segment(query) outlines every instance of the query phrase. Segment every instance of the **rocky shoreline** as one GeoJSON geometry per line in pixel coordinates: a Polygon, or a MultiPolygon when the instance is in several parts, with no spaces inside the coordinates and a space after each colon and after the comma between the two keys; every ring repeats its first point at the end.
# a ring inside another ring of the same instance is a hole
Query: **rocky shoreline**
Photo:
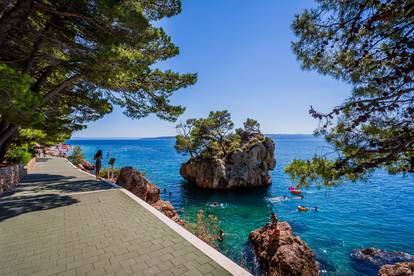
{"type": "Polygon", "coordinates": [[[304,241],[294,234],[290,226],[287,222],[278,222],[276,219],[263,227],[250,233],[249,238],[256,254],[259,259],[263,269],[266,275],[283,276],[308,276],[319,275],[319,266],[313,253],[304,241]]]}
{"type": "Polygon", "coordinates": [[[378,276],[410,276],[414,275],[414,262],[400,262],[402,263],[397,263],[393,265],[385,265],[380,268],[378,276]]]}
{"type": "MultiPolygon", "coordinates": [[[[216,189],[228,189],[266,186],[271,184],[271,178],[266,178],[269,170],[274,168],[275,162],[273,155],[275,144],[265,140],[252,144],[249,150],[235,152],[228,161],[218,158],[213,158],[208,161],[204,160],[191,159],[182,165],[180,173],[185,178],[203,188],[216,189]],[[242,177],[236,178],[238,170],[243,170],[243,166],[249,166],[250,172],[241,173],[242,177]],[[246,185],[251,179],[255,179],[254,185],[246,185]]],[[[318,263],[312,251],[305,242],[295,235],[287,222],[271,222],[266,225],[250,233],[249,240],[255,255],[259,261],[262,272],[266,275],[299,275],[308,276],[319,275],[319,268],[324,265],[318,263]]],[[[381,276],[405,276],[414,275],[414,257],[404,252],[388,252],[374,247],[351,250],[350,257],[354,264],[360,264],[364,269],[368,268],[371,274],[377,274],[381,276]]],[[[138,171],[131,167],[123,167],[115,183],[130,191],[180,225],[184,225],[173,205],[168,201],[160,200],[160,189],[148,180],[138,171]]],[[[94,165],[83,159],[77,167],[89,172],[94,169],[94,165]]]]}
{"type": "Polygon", "coordinates": [[[116,181],[116,184],[128,190],[155,208],[180,225],[184,225],[185,223],[179,216],[173,205],[169,201],[165,201],[160,199],[160,189],[155,185],[150,182],[139,172],[135,169],[131,167],[122,167],[120,173],[116,181]]]}
{"type": "Polygon", "coordinates": [[[360,273],[375,273],[379,272],[379,275],[384,276],[388,275],[390,276],[394,275],[405,276],[414,275],[412,272],[414,271],[414,256],[404,252],[395,251],[395,252],[386,251],[378,248],[369,247],[367,248],[355,249],[350,252],[350,257],[356,266],[356,270],[365,269],[360,273]]]}

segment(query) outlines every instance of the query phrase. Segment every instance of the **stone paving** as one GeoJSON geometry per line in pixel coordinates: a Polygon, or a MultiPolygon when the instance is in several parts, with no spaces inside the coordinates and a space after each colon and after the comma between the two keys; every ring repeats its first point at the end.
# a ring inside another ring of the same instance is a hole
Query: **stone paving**
{"type": "Polygon", "coordinates": [[[227,271],[152,214],[121,191],[104,182],[100,182],[74,168],[64,158],[47,158],[37,163],[31,172],[15,190],[0,197],[0,275],[192,275],[231,275],[227,271]]]}

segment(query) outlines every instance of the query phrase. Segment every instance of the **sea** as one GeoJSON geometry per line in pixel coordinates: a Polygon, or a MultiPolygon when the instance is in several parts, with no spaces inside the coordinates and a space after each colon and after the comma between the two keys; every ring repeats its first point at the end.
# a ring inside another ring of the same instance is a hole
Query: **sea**
{"type": "Polygon", "coordinates": [[[275,212],[280,220],[289,222],[294,232],[310,246],[319,261],[322,275],[377,275],[376,270],[350,258],[350,251],[357,248],[374,247],[391,251],[402,251],[414,255],[414,175],[390,175],[382,170],[377,170],[367,181],[353,182],[346,182],[334,187],[312,186],[303,189],[304,199],[289,194],[288,187],[295,184],[283,170],[293,159],[305,159],[331,150],[322,138],[306,135],[267,135],[276,142],[275,156],[277,164],[272,173],[272,185],[267,188],[227,191],[219,191],[203,190],[184,180],[179,173],[180,165],[189,158],[176,152],[174,148],[175,138],[171,137],[136,139],[89,140],[83,139],[72,139],[66,142],[73,146],[80,146],[87,160],[93,162],[93,156],[99,148],[104,154],[103,167],[108,166],[107,161],[112,157],[116,158],[115,167],[131,166],[144,173],[147,178],[161,189],[161,198],[170,201],[178,211],[182,218],[194,221],[198,210],[202,209],[206,214],[212,214],[218,217],[221,228],[224,232],[224,241],[219,245],[219,249],[223,254],[246,267],[255,274],[261,274],[248,240],[249,233],[267,223],[271,212],[275,212]],[[300,212],[296,211],[299,204],[311,208],[318,207],[318,211],[300,212]]]}

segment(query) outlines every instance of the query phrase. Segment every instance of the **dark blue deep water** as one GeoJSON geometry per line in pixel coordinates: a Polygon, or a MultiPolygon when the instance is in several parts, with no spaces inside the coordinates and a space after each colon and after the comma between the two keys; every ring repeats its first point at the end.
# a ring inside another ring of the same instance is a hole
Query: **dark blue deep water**
{"type": "MultiPolygon", "coordinates": [[[[350,260],[349,252],[355,248],[372,246],[387,250],[400,251],[414,254],[414,175],[403,176],[397,175],[392,176],[382,171],[378,171],[366,182],[346,183],[336,187],[312,187],[304,189],[304,200],[292,198],[281,202],[281,197],[288,194],[288,187],[294,184],[282,170],[293,158],[308,158],[317,153],[326,151],[326,145],[323,140],[305,135],[269,135],[276,141],[276,152],[277,168],[272,172],[273,182],[272,186],[266,189],[241,191],[219,192],[200,190],[183,181],[179,174],[180,163],[185,161],[186,157],[176,153],[173,147],[175,140],[171,138],[128,140],[69,140],[68,144],[80,146],[88,160],[92,161],[93,154],[99,149],[103,150],[105,159],[108,150],[111,157],[117,158],[116,167],[132,166],[145,173],[146,177],[161,188],[163,199],[170,200],[184,218],[194,218],[197,210],[202,209],[219,217],[221,226],[225,233],[225,239],[221,249],[225,255],[238,262],[245,263],[246,242],[251,231],[266,224],[270,212],[275,211],[280,219],[288,221],[292,226],[296,234],[306,241],[312,249],[328,275],[361,275],[364,268],[350,260]],[[310,207],[319,206],[319,212],[298,213],[297,208],[298,204],[310,207]],[[221,207],[210,207],[212,202],[219,202],[221,207]],[[165,187],[167,192],[162,192],[165,187]]],[[[108,161],[104,159],[103,166],[108,161]]]]}

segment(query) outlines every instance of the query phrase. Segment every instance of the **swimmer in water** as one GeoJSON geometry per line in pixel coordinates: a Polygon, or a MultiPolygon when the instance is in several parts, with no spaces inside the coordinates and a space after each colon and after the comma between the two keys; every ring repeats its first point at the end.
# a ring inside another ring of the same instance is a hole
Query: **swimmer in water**
{"type": "Polygon", "coordinates": [[[301,199],[304,199],[304,197],[305,196],[301,195],[301,199]]]}
{"type": "Polygon", "coordinates": [[[318,207],[314,207],[314,211],[317,212],[318,211],[318,207]]]}
{"type": "Polygon", "coordinates": [[[172,192],[169,192],[169,196],[171,197],[172,196],[172,192]]]}
{"type": "Polygon", "coordinates": [[[221,243],[224,239],[224,232],[221,228],[219,231],[218,239],[221,243]]]}
{"type": "Polygon", "coordinates": [[[164,193],[167,191],[165,187],[164,189],[164,193]]]}
{"type": "Polygon", "coordinates": [[[286,194],[285,196],[284,194],[283,199],[285,199],[286,201],[287,197],[286,194]]]}

